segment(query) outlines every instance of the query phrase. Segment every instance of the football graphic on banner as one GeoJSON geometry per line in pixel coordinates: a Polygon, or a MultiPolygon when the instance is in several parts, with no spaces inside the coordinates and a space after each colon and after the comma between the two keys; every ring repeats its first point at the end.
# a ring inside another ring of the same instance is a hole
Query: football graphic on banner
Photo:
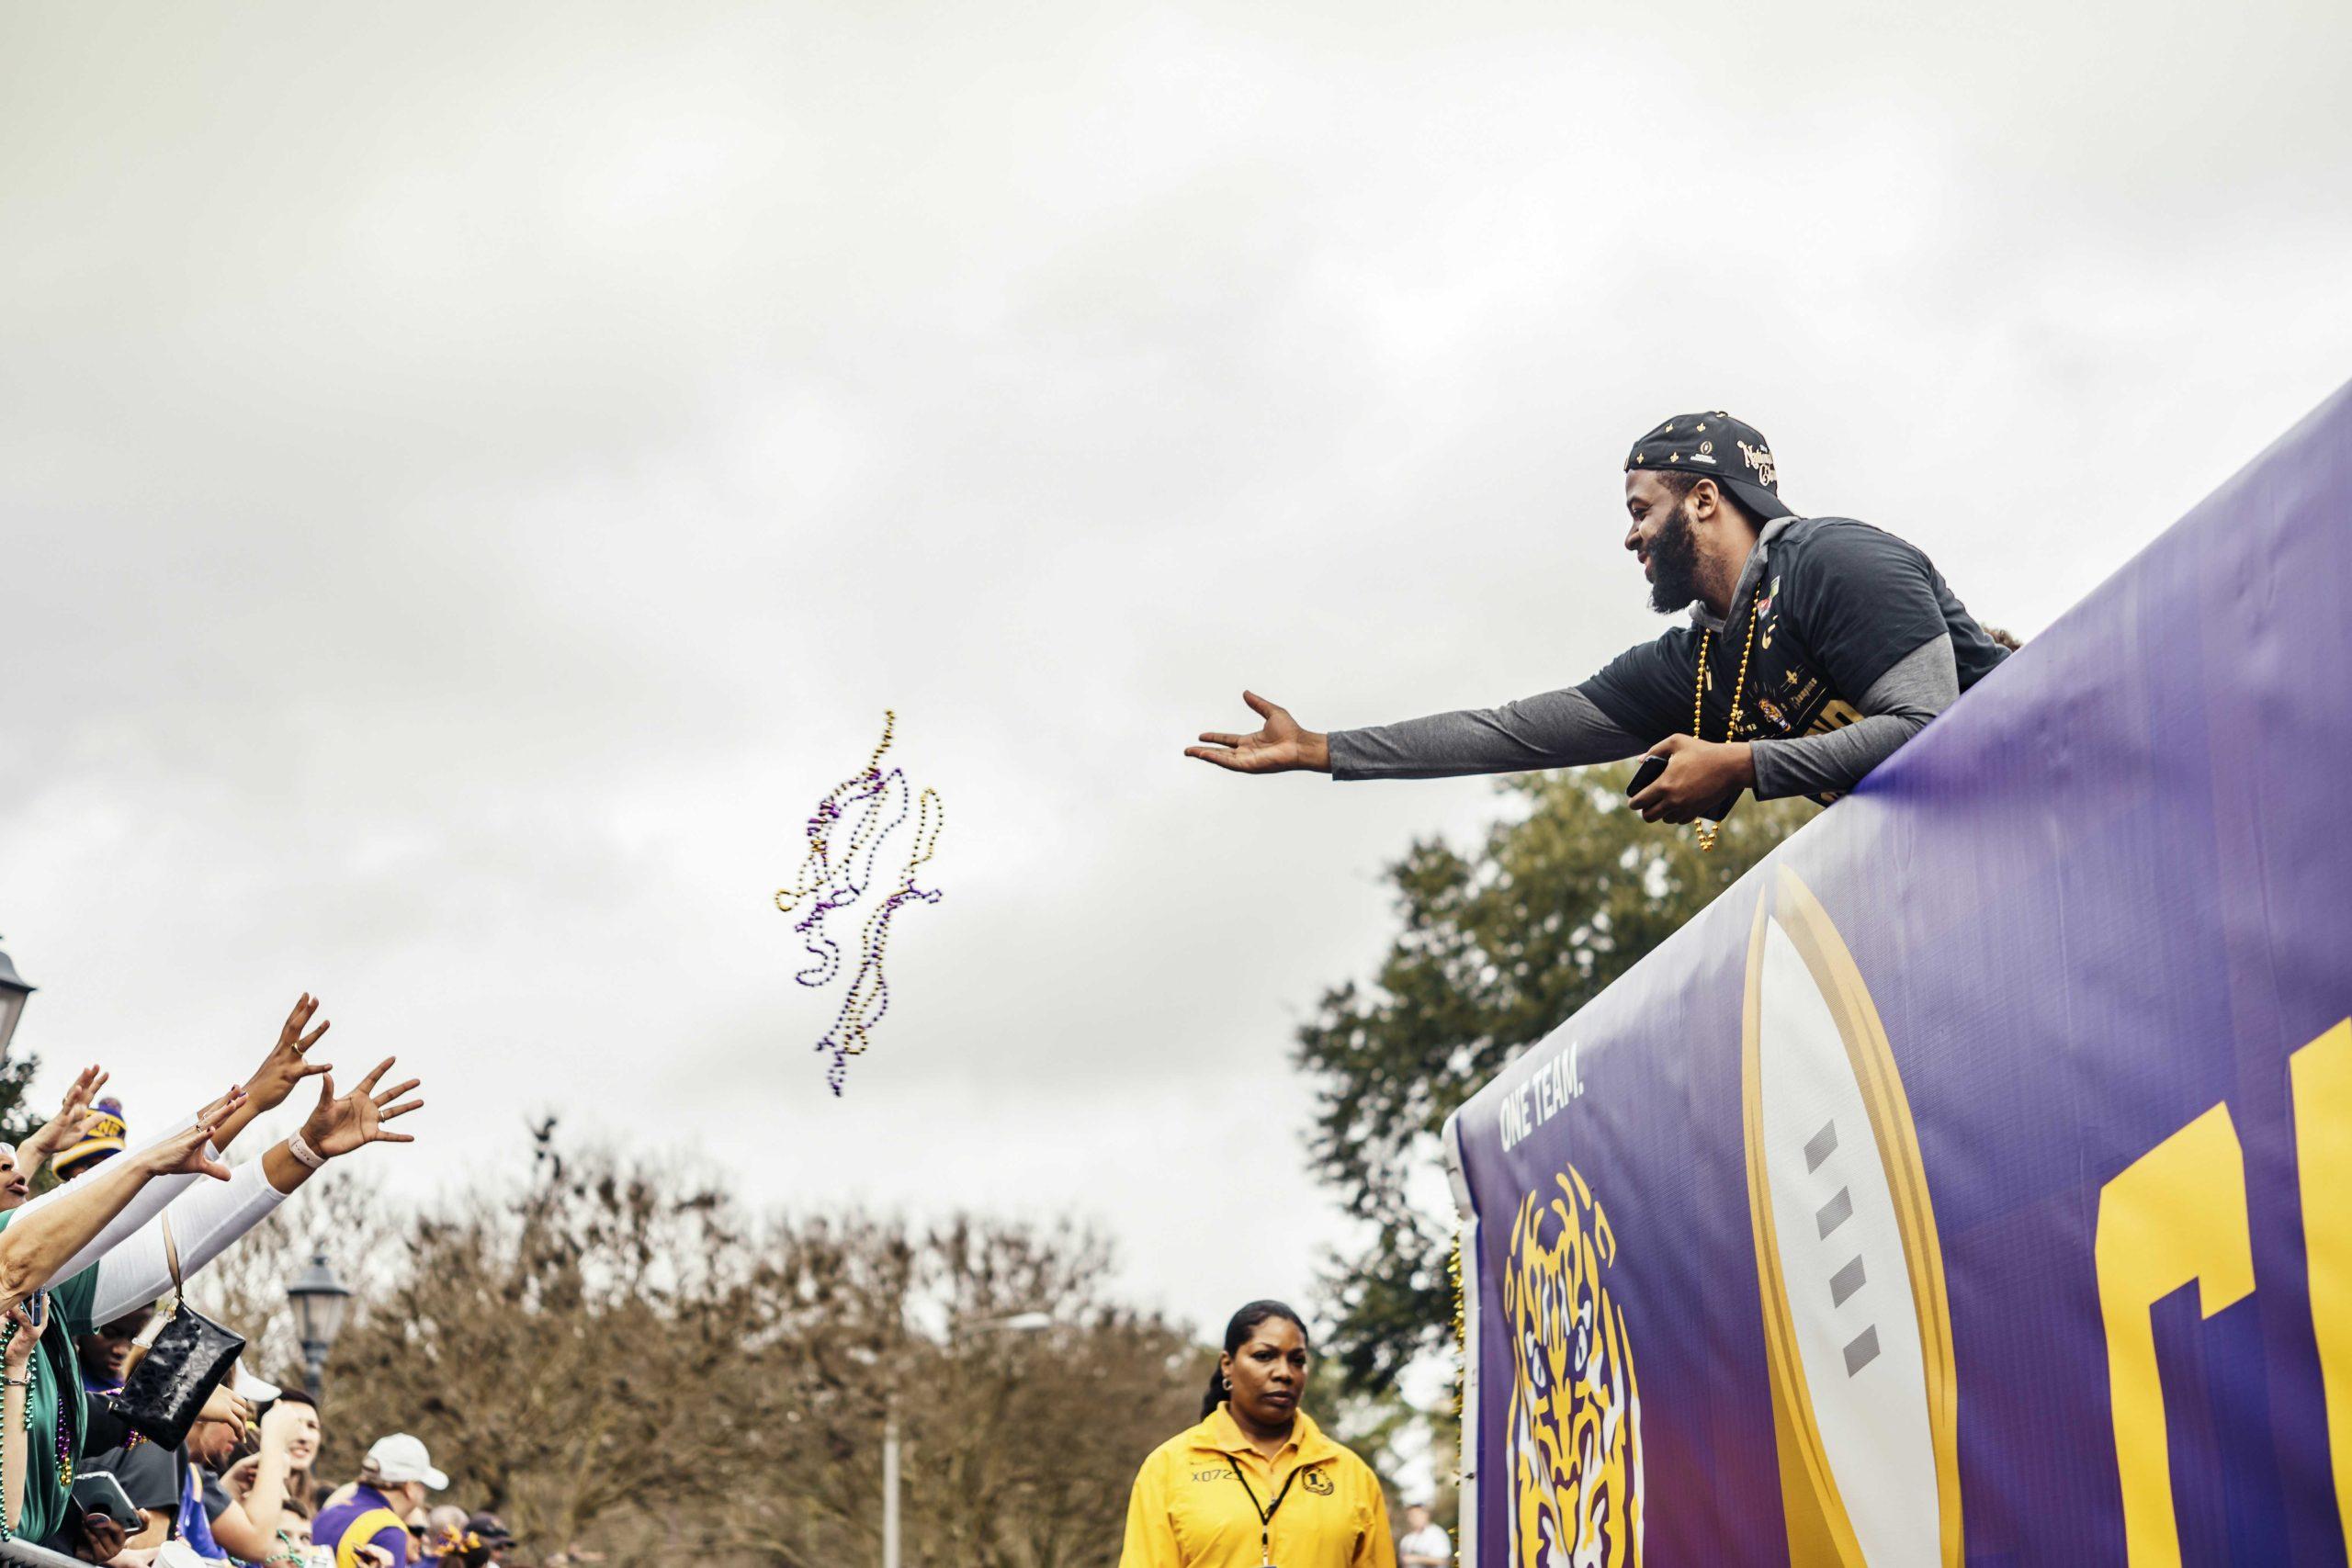
{"type": "Polygon", "coordinates": [[[1747,1157],[1784,1506],[1792,1561],[1886,1568],[1958,1568],[1962,1545],[1952,1342],[1941,1257],[1911,1115],[1888,1043],[1859,971],[1822,907],[1785,866],[1754,918],[1747,975],[1743,1060],[1747,1157]]]}

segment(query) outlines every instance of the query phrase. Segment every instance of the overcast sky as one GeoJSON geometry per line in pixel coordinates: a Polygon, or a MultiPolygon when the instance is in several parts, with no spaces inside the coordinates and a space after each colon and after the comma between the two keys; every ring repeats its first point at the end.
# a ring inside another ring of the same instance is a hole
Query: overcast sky
{"type": "Polygon", "coordinates": [[[1473,831],[1497,807],[1480,782],[1374,786],[1229,777],[1180,756],[1200,728],[1246,728],[1244,683],[1330,728],[1568,684],[1659,625],[1619,540],[1623,449],[1669,413],[1724,406],[1768,434],[1797,508],[1861,516],[1920,543],[1985,620],[2038,630],[2352,373],[2351,11],[2340,5],[1860,6],[347,5],[303,4],[10,4],[0,19],[0,934],[39,992],[18,1036],[53,1092],[74,1062],[102,1057],[147,1125],[246,1072],[304,987],[327,998],[338,1062],[395,1050],[428,1079],[427,1144],[375,1161],[395,1189],[427,1192],[478,1161],[514,1169],[527,1111],[695,1150],[758,1201],[1091,1216],[1120,1241],[1128,1292],[1206,1326],[1253,1295],[1303,1294],[1341,1222],[1303,1168],[1309,1092],[1289,1067],[1290,1032],[1323,987],[1367,969],[1391,929],[1380,872],[1418,833],[1473,831]],[[836,1101],[810,1049],[835,999],[795,988],[789,922],[770,908],[815,798],[861,762],[893,705],[901,762],[946,798],[939,904],[899,920],[891,1015],[836,1101]]]}

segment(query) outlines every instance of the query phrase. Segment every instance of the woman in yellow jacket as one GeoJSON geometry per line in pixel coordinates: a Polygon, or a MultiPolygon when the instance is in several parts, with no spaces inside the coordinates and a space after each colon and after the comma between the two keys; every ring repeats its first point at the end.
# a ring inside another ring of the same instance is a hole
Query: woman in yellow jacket
{"type": "Polygon", "coordinates": [[[1132,1490],[1120,1568],[1393,1568],[1396,1562],[1378,1478],[1357,1455],[1325,1436],[1297,1404],[1306,1381],[1309,1348],[1304,1324],[1281,1302],[1260,1301],[1242,1308],[1229,1322],[1217,1370],[1212,1374],[1200,1424],[1162,1444],[1143,1464],[1132,1490]]]}

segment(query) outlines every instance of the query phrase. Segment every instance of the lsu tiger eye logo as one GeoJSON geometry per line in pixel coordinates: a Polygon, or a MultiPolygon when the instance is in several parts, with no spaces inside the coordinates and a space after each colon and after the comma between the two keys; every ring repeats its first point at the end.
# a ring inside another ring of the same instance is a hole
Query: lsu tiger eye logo
{"type": "Polygon", "coordinates": [[[1616,1245],[1608,1219],[1579,1172],[1572,1166],[1553,1179],[1556,1190],[1528,1193],[1511,1231],[1504,1287],[1514,1347],[1508,1436],[1512,1568],[1626,1568],[1642,1561],[1643,1479],[1638,1384],[1623,1316],[1613,1302],[1605,1280],[1615,1261],[1616,1245]]]}

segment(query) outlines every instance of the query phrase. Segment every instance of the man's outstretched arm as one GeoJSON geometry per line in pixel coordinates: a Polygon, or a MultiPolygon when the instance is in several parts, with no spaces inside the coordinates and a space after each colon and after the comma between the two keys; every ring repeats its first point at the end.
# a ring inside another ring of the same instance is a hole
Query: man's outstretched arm
{"type": "Polygon", "coordinates": [[[1645,742],[1611,719],[1581,689],[1571,687],[1480,710],[1459,710],[1384,726],[1334,732],[1328,738],[1330,771],[1339,780],[1429,778],[1523,772],[1588,765],[1634,757],[1645,750],[1645,742]]]}
{"type": "Polygon", "coordinates": [[[1325,733],[1304,729],[1284,709],[1250,692],[1243,699],[1266,723],[1252,735],[1206,731],[1185,754],[1245,773],[1318,770],[1342,780],[1442,777],[1532,771],[1611,761],[1640,754],[1646,743],[1611,720],[1580,689],[1569,688],[1483,710],[1460,710],[1380,727],[1325,733]]]}

